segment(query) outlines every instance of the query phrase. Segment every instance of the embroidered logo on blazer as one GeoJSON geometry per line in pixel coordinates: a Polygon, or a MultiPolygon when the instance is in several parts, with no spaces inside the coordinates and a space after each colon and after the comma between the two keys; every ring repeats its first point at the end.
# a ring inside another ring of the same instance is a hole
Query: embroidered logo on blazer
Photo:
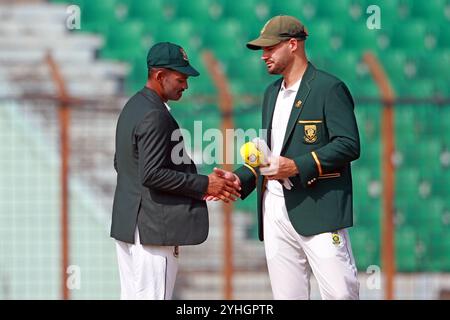
{"type": "Polygon", "coordinates": [[[317,129],[316,125],[305,125],[304,130],[304,138],[305,142],[310,143],[314,143],[317,139],[317,129]]]}

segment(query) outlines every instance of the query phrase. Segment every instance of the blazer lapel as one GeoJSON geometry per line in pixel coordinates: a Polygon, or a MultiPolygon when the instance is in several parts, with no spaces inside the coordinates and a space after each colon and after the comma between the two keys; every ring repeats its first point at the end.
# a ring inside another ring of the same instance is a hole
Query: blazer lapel
{"type": "Polygon", "coordinates": [[[282,148],[281,153],[282,155],[286,145],[287,141],[292,132],[301,113],[304,108],[307,98],[311,89],[310,82],[314,79],[315,75],[315,69],[313,65],[308,62],[308,65],[302,80],[298,91],[292,107],[290,116],[286,130],[282,148]]]}
{"type": "Polygon", "coordinates": [[[281,87],[282,79],[280,79],[274,83],[269,94],[267,101],[265,113],[265,120],[263,124],[264,125],[263,129],[266,129],[267,134],[266,141],[270,149],[271,147],[271,125],[274,111],[275,107],[276,101],[280,87],[281,87]]]}

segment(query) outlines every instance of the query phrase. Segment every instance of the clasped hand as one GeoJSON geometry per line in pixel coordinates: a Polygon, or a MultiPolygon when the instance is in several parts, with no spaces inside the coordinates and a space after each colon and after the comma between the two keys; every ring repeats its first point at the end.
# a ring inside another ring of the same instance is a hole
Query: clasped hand
{"type": "Polygon", "coordinates": [[[216,201],[221,200],[227,203],[230,201],[234,201],[241,196],[239,192],[241,190],[240,179],[234,173],[217,168],[214,168],[214,172],[208,175],[209,182],[207,192],[203,199],[209,201],[216,201]]]}

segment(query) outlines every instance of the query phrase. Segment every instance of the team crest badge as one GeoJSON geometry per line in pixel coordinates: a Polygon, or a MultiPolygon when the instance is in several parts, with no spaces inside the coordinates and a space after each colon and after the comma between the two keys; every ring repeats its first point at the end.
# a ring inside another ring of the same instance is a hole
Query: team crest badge
{"type": "Polygon", "coordinates": [[[186,53],[183,48],[180,48],[180,52],[182,53],[183,57],[184,60],[187,61],[188,61],[188,57],[186,53]]]}
{"type": "Polygon", "coordinates": [[[298,108],[300,108],[302,103],[302,102],[303,101],[299,100],[295,103],[295,107],[298,108]]]}
{"type": "Polygon", "coordinates": [[[333,232],[332,235],[332,241],[333,245],[338,246],[340,246],[342,242],[340,236],[337,232],[333,232]]]}
{"type": "Polygon", "coordinates": [[[304,138],[305,142],[310,143],[314,143],[317,139],[317,129],[316,125],[305,125],[304,130],[304,134],[305,134],[304,138]]]}

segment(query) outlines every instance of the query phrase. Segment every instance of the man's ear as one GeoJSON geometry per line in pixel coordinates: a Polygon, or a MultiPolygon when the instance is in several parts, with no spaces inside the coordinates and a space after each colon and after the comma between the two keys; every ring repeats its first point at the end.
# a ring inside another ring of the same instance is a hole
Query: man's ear
{"type": "Polygon", "coordinates": [[[289,41],[289,46],[291,51],[293,52],[297,50],[298,45],[298,41],[296,39],[292,38],[289,41]]]}
{"type": "Polygon", "coordinates": [[[162,79],[164,75],[164,71],[160,69],[158,70],[156,70],[155,73],[155,79],[158,81],[162,80],[162,79]]]}

